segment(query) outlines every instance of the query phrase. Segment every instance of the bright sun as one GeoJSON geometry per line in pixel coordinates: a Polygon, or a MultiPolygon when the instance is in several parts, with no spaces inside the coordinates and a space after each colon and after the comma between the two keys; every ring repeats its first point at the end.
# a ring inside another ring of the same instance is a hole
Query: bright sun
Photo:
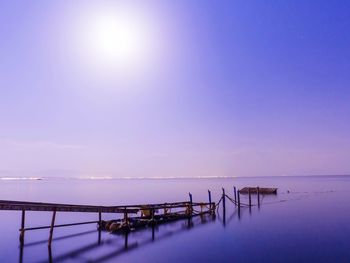
{"type": "Polygon", "coordinates": [[[86,28],[85,38],[86,53],[93,58],[94,63],[105,65],[103,66],[110,65],[126,68],[131,66],[136,67],[147,62],[150,55],[152,35],[149,26],[138,16],[127,13],[121,13],[106,11],[98,13],[88,18],[88,25],[86,28]]]}

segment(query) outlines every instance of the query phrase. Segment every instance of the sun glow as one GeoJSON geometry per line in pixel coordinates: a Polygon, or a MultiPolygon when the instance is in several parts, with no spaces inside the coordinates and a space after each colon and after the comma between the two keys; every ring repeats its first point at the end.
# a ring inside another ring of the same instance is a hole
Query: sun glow
{"type": "Polygon", "coordinates": [[[134,12],[124,12],[112,10],[103,10],[103,12],[92,12],[85,20],[83,33],[84,49],[84,56],[87,57],[94,66],[119,68],[125,70],[134,70],[139,67],[144,67],[151,62],[152,58],[151,54],[154,49],[154,43],[155,37],[148,20],[143,16],[134,12]]]}

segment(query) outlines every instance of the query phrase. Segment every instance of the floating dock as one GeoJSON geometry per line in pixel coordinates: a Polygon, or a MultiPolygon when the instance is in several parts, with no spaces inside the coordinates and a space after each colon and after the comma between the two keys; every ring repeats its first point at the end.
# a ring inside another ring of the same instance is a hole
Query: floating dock
{"type": "Polygon", "coordinates": [[[245,187],[240,190],[239,189],[240,194],[249,194],[249,191],[252,194],[258,194],[258,192],[263,195],[276,194],[277,194],[277,188],[269,188],[251,187],[245,187]]]}

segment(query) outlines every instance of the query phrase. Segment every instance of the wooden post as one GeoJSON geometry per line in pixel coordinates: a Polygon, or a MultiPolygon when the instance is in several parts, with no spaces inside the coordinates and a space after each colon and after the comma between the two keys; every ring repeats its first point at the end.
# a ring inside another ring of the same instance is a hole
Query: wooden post
{"type": "Polygon", "coordinates": [[[240,202],[240,192],[238,189],[237,193],[238,205],[238,215],[240,218],[240,205],[241,207],[240,202]]]}
{"type": "Polygon", "coordinates": [[[260,207],[260,189],[258,185],[257,190],[257,194],[258,204],[259,209],[260,207]]]}
{"type": "Polygon", "coordinates": [[[226,207],[225,204],[225,197],[226,199],[225,194],[225,190],[226,189],[222,188],[222,195],[223,209],[224,214],[225,212],[226,207]]]}
{"type": "Polygon", "coordinates": [[[128,227],[129,226],[128,217],[128,212],[127,214],[126,209],[125,207],[124,217],[124,221],[126,226],[128,227]]]}
{"type": "Polygon", "coordinates": [[[56,210],[53,211],[53,212],[51,224],[50,231],[49,239],[48,244],[48,246],[51,246],[53,234],[54,227],[56,214],[56,210]]]}
{"type": "Polygon", "coordinates": [[[193,204],[192,194],[190,193],[189,192],[190,204],[190,209],[189,213],[190,215],[188,216],[192,216],[193,208],[192,204],[193,204]]]}
{"type": "Polygon", "coordinates": [[[99,212],[99,229],[101,227],[102,221],[102,214],[100,210],[99,212]]]}
{"type": "Polygon", "coordinates": [[[248,189],[249,203],[249,207],[251,207],[251,190],[249,187],[248,189]]]}
{"type": "Polygon", "coordinates": [[[234,187],[234,200],[236,204],[237,202],[237,191],[235,185],[234,187]]]}
{"type": "Polygon", "coordinates": [[[25,210],[22,210],[21,224],[20,237],[20,242],[22,246],[24,242],[24,236],[25,232],[24,227],[25,229],[25,210]]]}
{"type": "Polygon", "coordinates": [[[211,214],[213,209],[212,206],[211,192],[212,191],[208,190],[209,205],[209,210],[211,214]]]}

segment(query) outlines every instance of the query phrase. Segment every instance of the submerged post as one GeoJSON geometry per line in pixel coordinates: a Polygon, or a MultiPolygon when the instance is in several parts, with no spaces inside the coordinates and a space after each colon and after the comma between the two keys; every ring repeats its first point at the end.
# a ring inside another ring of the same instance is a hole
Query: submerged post
{"type": "Polygon", "coordinates": [[[237,202],[237,191],[235,185],[234,187],[234,200],[236,204],[237,202]]]}
{"type": "Polygon", "coordinates": [[[20,242],[22,246],[24,242],[24,236],[25,232],[24,227],[25,229],[25,210],[22,210],[21,224],[20,237],[20,242]]]}
{"type": "Polygon", "coordinates": [[[260,189],[258,185],[257,190],[257,196],[258,206],[260,209],[260,189]]]}
{"type": "Polygon", "coordinates": [[[53,212],[51,224],[50,229],[50,233],[49,237],[48,246],[51,246],[53,234],[54,227],[56,214],[56,210],[53,211],[53,212]]]}
{"type": "Polygon", "coordinates": [[[102,219],[102,214],[100,210],[99,213],[99,221],[98,225],[99,223],[99,229],[101,227],[102,219]]]}

